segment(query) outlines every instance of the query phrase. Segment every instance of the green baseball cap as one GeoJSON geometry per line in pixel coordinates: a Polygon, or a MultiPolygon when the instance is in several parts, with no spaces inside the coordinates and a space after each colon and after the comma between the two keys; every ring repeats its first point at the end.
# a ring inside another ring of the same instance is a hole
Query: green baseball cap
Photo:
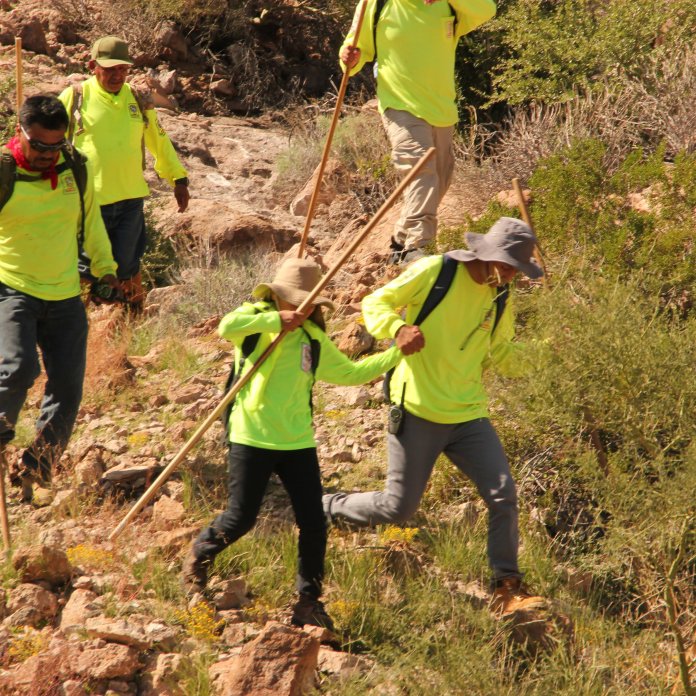
{"type": "Polygon", "coordinates": [[[121,38],[114,36],[105,36],[97,40],[92,47],[91,58],[96,61],[99,66],[106,68],[122,65],[132,65],[133,63],[129,55],[128,46],[127,42],[121,38]]]}

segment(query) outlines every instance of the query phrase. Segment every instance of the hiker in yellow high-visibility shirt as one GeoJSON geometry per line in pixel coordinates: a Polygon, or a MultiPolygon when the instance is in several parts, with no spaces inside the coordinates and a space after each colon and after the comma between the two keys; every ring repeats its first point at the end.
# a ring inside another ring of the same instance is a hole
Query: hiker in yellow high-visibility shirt
{"type": "Polygon", "coordinates": [[[537,240],[531,228],[519,219],[500,218],[485,235],[467,233],[468,250],[454,250],[443,256],[428,256],[413,263],[396,278],[363,299],[364,326],[377,338],[392,338],[405,357],[396,368],[389,383],[390,410],[386,479],[383,490],[359,493],[334,492],[323,497],[324,510],[329,520],[344,520],[359,526],[404,523],[415,514],[440,454],[444,454],[475,485],[488,510],[488,558],[493,580],[492,607],[503,614],[545,606],[544,598],[530,595],[522,584],[518,558],[518,505],[516,488],[503,447],[490,420],[486,393],[481,379],[487,367],[509,377],[526,371],[524,349],[514,342],[514,320],[512,308],[504,308],[500,295],[518,272],[535,279],[544,273],[532,257],[537,240]],[[454,271],[447,289],[436,306],[423,317],[423,309],[440,280],[445,263],[454,271]]]}
{"type": "Polygon", "coordinates": [[[109,240],[94,197],[91,172],[88,166],[83,191],[77,180],[77,165],[70,167],[80,157],[67,147],[65,136],[69,118],[62,103],[52,96],[39,95],[28,98],[20,109],[17,133],[3,150],[3,168],[12,165],[14,185],[0,212],[0,452],[14,438],[18,416],[30,388],[40,373],[39,349],[42,357],[47,379],[40,411],[36,424],[37,435],[11,473],[12,484],[21,485],[24,499],[29,501],[33,494],[32,485],[38,483],[45,488],[50,484],[53,465],[59,460],[71,435],[82,397],[88,327],[85,309],[80,297],[80,279],[78,271],[78,241],[84,224],[83,246],[90,258],[92,275],[114,288],[118,287],[109,240]]]}
{"type": "Polygon", "coordinates": [[[78,88],[68,87],[59,96],[71,117],[69,136],[76,147],[87,155],[95,172],[95,192],[112,246],[124,292],[134,309],[140,309],[144,300],[140,264],[145,249],[146,239],[144,212],[144,199],[150,191],[143,175],[145,147],[153,154],[155,172],[173,186],[179,213],[187,209],[190,198],[187,173],[179,161],[171,142],[159,123],[151,99],[139,97],[126,81],[132,61],[125,40],[107,35],[94,43],[88,67],[94,74],[78,88]]]}
{"type": "Polygon", "coordinates": [[[340,50],[342,69],[348,68],[352,74],[359,72],[365,63],[376,60],[377,96],[384,126],[392,147],[392,159],[397,169],[406,174],[431,147],[436,147],[436,155],[412,182],[405,193],[403,207],[392,237],[390,263],[399,263],[414,260],[424,255],[422,248],[435,238],[437,230],[437,209],[450,184],[454,168],[453,131],[458,118],[455,85],[455,54],[459,38],[475,29],[496,14],[496,6],[493,0],[360,0],[367,3],[364,20],[359,37],[355,37],[356,19],[340,50]]]}

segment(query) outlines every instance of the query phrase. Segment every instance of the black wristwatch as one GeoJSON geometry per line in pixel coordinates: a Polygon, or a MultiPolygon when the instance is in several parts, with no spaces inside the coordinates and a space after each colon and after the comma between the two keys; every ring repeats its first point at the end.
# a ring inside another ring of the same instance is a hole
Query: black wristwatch
{"type": "Polygon", "coordinates": [[[182,185],[187,186],[189,185],[189,181],[188,177],[182,177],[184,178],[175,179],[174,182],[175,185],[182,185]]]}

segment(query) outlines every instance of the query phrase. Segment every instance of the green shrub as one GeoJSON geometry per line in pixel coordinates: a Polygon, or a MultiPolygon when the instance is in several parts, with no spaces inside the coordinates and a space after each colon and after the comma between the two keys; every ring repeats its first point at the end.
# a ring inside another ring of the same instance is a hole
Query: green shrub
{"type": "Polygon", "coordinates": [[[641,75],[648,56],[657,51],[667,54],[678,46],[689,43],[696,27],[696,9],[690,0],[613,0],[599,4],[591,0],[560,0],[556,2],[539,2],[535,0],[517,0],[505,4],[497,18],[485,29],[503,45],[494,71],[492,103],[501,102],[514,105],[532,101],[557,102],[571,98],[577,86],[617,82],[622,74],[641,75]]]}

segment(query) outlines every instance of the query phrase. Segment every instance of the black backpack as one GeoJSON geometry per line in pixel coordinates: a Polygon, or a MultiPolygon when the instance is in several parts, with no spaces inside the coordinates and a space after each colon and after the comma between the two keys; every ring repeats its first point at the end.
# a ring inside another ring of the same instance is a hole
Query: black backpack
{"type": "MultiPolygon", "coordinates": [[[[72,171],[79,194],[81,213],[78,247],[82,248],[84,240],[85,208],[84,197],[87,181],[86,157],[67,143],[61,150],[64,158],[64,162],[56,166],[56,173],[59,175],[69,169],[72,171]]],[[[31,175],[17,173],[17,166],[12,152],[7,148],[3,146],[0,156],[0,212],[2,210],[13,194],[16,181],[31,182],[40,179],[41,175],[31,175]]]]}
{"type": "MultiPolygon", "coordinates": [[[[442,265],[437,277],[426,298],[413,324],[417,326],[423,323],[432,312],[442,301],[452,285],[459,262],[446,253],[442,257],[442,265]]],[[[509,295],[509,285],[503,285],[495,299],[496,311],[491,333],[492,336],[503,314],[509,295]]],[[[391,402],[390,386],[393,373],[395,368],[391,368],[385,375],[383,386],[384,397],[387,402],[391,402]]],[[[402,395],[402,406],[403,404],[403,393],[402,395]]]]}
{"type": "MultiPolygon", "coordinates": [[[[374,56],[373,61],[377,63],[377,41],[376,37],[377,33],[377,25],[384,7],[387,1],[388,0],[376,0],[375,9],[373,17],[373,36],[374,56]]],[[[447,2],[451,12],[455,19],[455,27],[456,29],[457,16],[455,11],[450,2],[447,2]]]]}
{"type": "MultiPolygon", "coordinates": [[[[225,383],[224,394],[228,393],[239,379],[243,372],[246,359],[253,353],[257,346],[261,335],[260,332],[246,336],[242,342],[240,359],[239,364],[239,370],[237,373],[235,359],[232,360],[230,372],[225,383]]],[[[311,357],[311,371],[314,376],[319,363],[321,345],[319,340],[312,338],[304,328],[300,327],[307,337],[309,341],[311,357]]],[[[230,416],[236,399],[233,399],[227,406],[221,418],[224,429],[224,440],[227,441],[230,416]]],[[[255,313],[259,313],[266,310],[253,307],[255,313]]],[[[310,390],[310,408],[313,408],[312,395],[310,390]]]]}

